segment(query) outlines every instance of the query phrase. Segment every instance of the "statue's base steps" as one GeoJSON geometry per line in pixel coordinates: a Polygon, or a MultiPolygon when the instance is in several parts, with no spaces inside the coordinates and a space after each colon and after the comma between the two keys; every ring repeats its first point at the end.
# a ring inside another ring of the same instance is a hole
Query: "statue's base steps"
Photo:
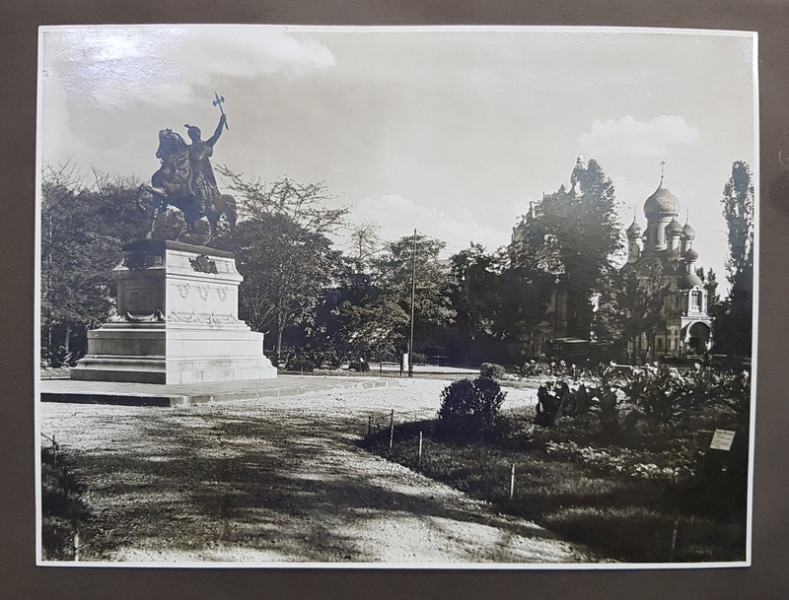
{"type": "Polygon", "coordinates": [[[285,398],[292,398],[312,393],[325,393],[371,389],[400,385],[400,379],[389,377],[376,378],[370,377],[310,376],[282,375],[276,378],[253,380],[170,385],[126,382],[79,381],[62,379],[42,380],[39,385],[41,401],[51,402],[109,404],[135,406],[180,406],[212,402],[222,402],[238,400],[248,401],[285,398]]]}

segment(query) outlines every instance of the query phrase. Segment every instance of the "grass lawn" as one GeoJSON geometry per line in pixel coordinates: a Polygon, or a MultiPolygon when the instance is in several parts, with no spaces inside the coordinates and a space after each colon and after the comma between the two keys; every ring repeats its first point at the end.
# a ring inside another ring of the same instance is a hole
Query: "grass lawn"
{"type": "Polygon", "coordinates": [[[532,425],[533,409],[506,412],[509,432],[496,443],[475,442],[459,444],[438,435],[435,421],[413,422],[395,426],[392,450],[389,446],[390,431],[386,428],[370,433],[362,444],[370,450],[459,489],[476,498],[491,502],[499,512],[526,517],[564,536],[569,541],[581,543],[614,560],[637,563],[731,561],[745,561],[747,488],[747,428],[737,427],[733,416],[716,409],[705,410],[691,419],[668,426],[642,427],[623,443],[603,444],[598,419],[592,414],[545,428],[532,425]],[[729,453],[708,449],[715,428],[738,428],[734,447],[729,453]],[[418,453],[420,431],[423,435],[421,460],[418,453]],[[515,465],[515,481],[511,499],[512,466],[515,465]]]}

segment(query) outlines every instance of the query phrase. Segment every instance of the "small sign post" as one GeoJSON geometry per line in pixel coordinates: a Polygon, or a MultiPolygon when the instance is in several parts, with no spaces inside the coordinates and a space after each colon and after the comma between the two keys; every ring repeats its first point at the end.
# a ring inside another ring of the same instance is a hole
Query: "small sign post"
{"type": "Polygon", "coordinates": [[[714,449],[724,451],[730,451],[733,441],[736,432],[732,430],[716,429],[713,436],[710,446],[710,449],[714,449]]]}

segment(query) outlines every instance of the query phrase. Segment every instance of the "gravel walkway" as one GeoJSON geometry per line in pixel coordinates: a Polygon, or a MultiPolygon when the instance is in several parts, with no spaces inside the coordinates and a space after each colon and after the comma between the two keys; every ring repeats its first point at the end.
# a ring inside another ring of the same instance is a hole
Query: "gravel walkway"
{"type": "MultiPolygon", "coordinates": [[[[41,432],[57,441],[76,458],[77,477],[89,487],[86,498],[96,516],[83,535],[92,542],[80,551],[82,562],[120,562],[149,565],[268,564],[297,563],[423,565],[562,563],[595,560],[586,550],[566,542],[529,521],[495,514],[491,507],[449,487],[362,450],[355,443],[366,430],[369,416],[384,418],[392,409],[401,421],[434,417],[439,405],[439,394],[447,381],[402,380],[399,386],[370,390],[330,391],[281,400],[236,401],[170,408],[44,403],[40,405],[41,432]]],[[[534,390],[510,390],[504,408],[534,403],[534,390]]]]}

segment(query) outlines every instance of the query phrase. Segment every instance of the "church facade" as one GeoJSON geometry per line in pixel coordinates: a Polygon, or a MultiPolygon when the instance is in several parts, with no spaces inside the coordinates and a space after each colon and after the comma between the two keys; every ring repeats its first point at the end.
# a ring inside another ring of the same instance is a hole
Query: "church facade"
{"type": "Polygon", "coordinates": [[[628,345],[628,356],[638,362],[663,358],[676,358],[704,354],[711,345],[711,319],[708,313],[708,299],[703,280],[703,270],[697,268],[698,254],[694,248],[695,232],[687,220],[683,226],[678,220],[680,202],[663,184],[662,175],[658,188],[645,202],[643,207],[646,225],[643,231],[635,218],[626,231],[628,246],[627,261],[623,268],[624,274],[635,273],[641,293],[658,295],[662,300],[656,325],[650,335],[643,333],[628,345]]]}

